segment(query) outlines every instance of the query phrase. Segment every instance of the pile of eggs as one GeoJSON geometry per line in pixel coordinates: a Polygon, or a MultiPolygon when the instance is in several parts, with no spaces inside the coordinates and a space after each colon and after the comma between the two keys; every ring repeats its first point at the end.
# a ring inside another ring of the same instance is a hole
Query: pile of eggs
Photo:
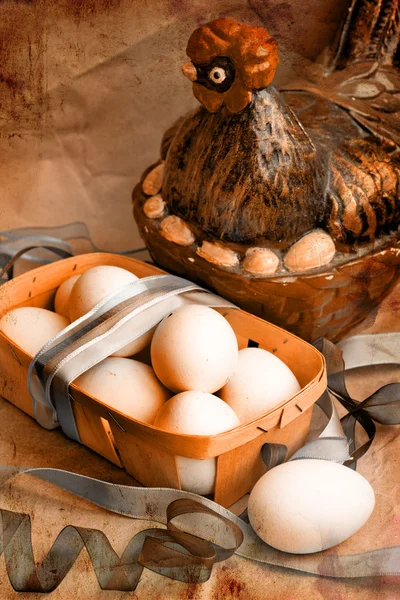
{"type": "MultiPolygon", "coordinates": [[[[300,385],[291,370],[273,354],[260,348],[246,348],[239,351],[236,335],[229,323],[219,312],[206,306],[192,303],[189,298],[175,297],[170,304],[172,311],[156,327],[86,372],[74,381],[81,390],[112,408],[139,421],[172,433],[208,436],[225,432],[254,419],[290,398],[300,390],[300,385]]],[[[97,266],[64,281],[55,294],[55,312],[41,308],[27,307],[13,309],[0,320],[0,330],[17,345],[31,355],[35,355],[43,345],[72,322],[86,314],[108,295],[138,279],[133,273],[115,266],[97,266]]],[[[216,458],[200,460],[177,456],[177,461],[182,489],[205,495],[214,492],[216,472],[216,458]]],[[[137,293],[143,291],[144,286],[138,285],[137,293]]]]}

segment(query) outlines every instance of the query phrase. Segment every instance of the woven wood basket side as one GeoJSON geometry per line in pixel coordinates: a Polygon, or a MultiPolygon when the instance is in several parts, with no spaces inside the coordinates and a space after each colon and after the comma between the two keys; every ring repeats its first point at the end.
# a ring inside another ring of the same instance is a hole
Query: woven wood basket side
{"type": "Polygon", "coordinates": [[[393,235],[387,242],[386,246],[377,248],[361,258],[354,258],[333,268],[313,273],[259,277],[246,275],[235,269],[225,268],[210,263],[196,253],[197,246],[180,246],[162,237],[159,231],[159,220],[146,218],[142,207],[148,197],[144,195],[140,184],[133,190],[133,213],[141,235],[155,263],[168,271],[189,279],[217,293],[247,311],[291,332],[307,341],[314,341],[322,336],[337,342],[354,326],[365,318],[391,290],[400,273],[400,235],[393,235]]]}

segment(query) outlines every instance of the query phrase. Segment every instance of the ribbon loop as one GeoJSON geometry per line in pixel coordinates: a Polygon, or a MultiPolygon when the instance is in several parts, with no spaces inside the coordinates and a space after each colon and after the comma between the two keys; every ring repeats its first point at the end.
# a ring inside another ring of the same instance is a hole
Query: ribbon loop
{"type": "MultiPolygon", "coordinates": [[[[85,240],[92,252],[109,252],[98,247],[93,241],[86,223],[82,222],[73,222],[65,225],[51,227],[25,227],[0,231],[0,255],[3,254],[7,255],[11,258],[15,258],[14,263],[25,253],[25,260],[42,263],[47,263],[49,261],[31,253],[32,250],[49,247],[67,251],[69,255],[76,254],[73,250],[71,243],[74,240],[85,240]]],[[[127,255],[139,253],[147,249],[143,248],[132,249],[124,251],[114,252],[116,254],[127,255]]],[[[0,271],[0,280],[3,274],[0,271]]]]}
{"type": "Polygon", "coordinates": [[[63,247],[58,247],[50,243],[46,245],[42,244],[36,244],[22,248],[22,249],[14,253],[11,250],[8,254],[5,249],[1,249],[2,244],[0,244],[0,250],[2,259],[0,263],[0,281],[7,282],[3,275],[8,275],[9,279],[12,279],[16,262],[25,255],[28,255],[29,252],[34,249],[44,249],[57,255],[60,259],[68,258],[72,256],[71,250],[69,246],[63,247]]]}
{"type": "Polygon", "coordinates": [[[373,365],[390,364],[399,364],[398,353],[400,346],[400,331],[395,333],[372,335],[361,335],[345,339],[337,345],[325,339],[319,339],[314,344],[323,354],[326,360],[328,377],[328,392],[349,412],[340,420],[344,433],[349,443],[349,451],[352,458],[345,461],[345,465],[355,469],[357,460],[363,456],[372,444],[376,431],[375,422],[393,425],[400,424],[400,384],[389,384],[383,387],[361,402],[353,399],[347,390],[345,378],[345,372],[354,368],[367,368],[373,365]],[[357,421],[368,435],[368,441],[356,448],[355,439],[355,430],[357,421]],[[388,347],[384,347],[387,341],[388,347]]]}
{"type": "Polygon", "coordinates": [[[210,578],[215,558],[215,553],[211,544],[204,540],[183,532],[160,532],[160,530],[154,530],[158,536],[147,534],[138,560],[141,565],[157,573],[173,579],[188,583],[203,583],[210,578]]]}
{"type": "Polygon", "coordinates": [[[283,444],[271,443],[265,443],[261,449],[261,455],[262,459],[268,470],[272,469],[285,461],[287,456],[288,450],[287,446],[283,444]]]}
{"type": "MultiPolygon", "coordinates": [[[[226,526],[226,529],[230,531],[234,539],[234,544],[226,548],[219,545],[214,542],[210,542],[214,550],[215,562],[219,562],[227,559],[233,555],[235,551],[243,543],[243,532],[235,523],[206,506],[193,501],[190,499],[181,498],[172,502],[167,508],[167,526],[171,531],[180,532],[182,529],[172,522],[179,516],[201,514],[217,518],[219,522],[226,526]]],[[[217,534],[213,531],[214,536],[217,534]]]]}

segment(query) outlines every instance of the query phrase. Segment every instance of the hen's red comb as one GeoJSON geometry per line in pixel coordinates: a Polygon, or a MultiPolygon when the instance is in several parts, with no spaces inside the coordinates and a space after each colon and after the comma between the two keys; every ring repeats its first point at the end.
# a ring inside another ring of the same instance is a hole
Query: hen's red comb
{"type": "Polygon", "coordinates": [[[272,81],[279,61],[277,45],[264,28],[239,24],[232,19],[224,18],[212,21],[195,30],[189,40],[187,47],[187,54],[193,63],[199,65],[207,63],[213,58],[219,56],[229,57],[233,62],[236,73],[236,79],[231,88],[223,94],[214,92],[194,83],[194,93],[197,99],[204,104],[210,112],[215,112],[224,103],[231,112],[237,112],[243,109],[251,100],[251,91],[266,88],[272,81]]]}

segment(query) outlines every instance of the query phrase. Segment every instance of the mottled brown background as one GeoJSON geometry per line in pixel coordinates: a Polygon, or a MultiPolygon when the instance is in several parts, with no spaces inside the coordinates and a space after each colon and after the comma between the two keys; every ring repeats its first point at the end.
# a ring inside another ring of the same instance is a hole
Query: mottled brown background
{"type": "Polygon", "coordinates": [[[281,54],[278,83],[284,81],[317,57],[331,39],[344,12],[347,0],[300,0],[293,2],[254,0],[40,0],[36,1],[0,1],[0,117],[1,121],[0,164],[3,193],[1,200],[1,228],[17,226],[29,220],[31,224],[59,224],[79,218],[87,221],[98,244],[112,249],[129,248],[139,242],[131,216],[130,192],[143,169],[157,158],[162,132],[180,115],[196,104],[188,81],[181,75],[180,66],[185,59],[186,42],[192,30],[205,21],[227,15],[251,24],[264,23],[279,42],[281,54]]]}
{"type": "MultiPolygon", "coordinates": [[[[248,0],[75,0],[0,1],[0,229],[28,225],[54,225],[85,219],[97,244],[111,250],[126,249],[141,245],[131,216],[130,193],[142,170],[157,158],[162,132],[179,116],[195,104],[188,83],[180,74],[187,38],[196,26],[218,16],[230,16],[250,24],[264,24],[279,42],[281,57],[277,83],[282,83],[316,59],[332,39],[347,8],[348,0],[248,0]]],[[[135,594],[100,591],[85,551],[60,587],[50,597],[56,599],[78,598],[82,600],[140,598],[297,600],[395,600],[400,597],[400,587],[391,580],[343,582],[301,575],[278,569],[263,567],[235,557],[216,569],[211,582],[202,586],[186,586],[146,571],[135,594]]],[[[104,529],[119,553],[133,534],[147,525],[142,522],[131,522],[79,501],[47,485],[24,476],[2,491],[0,506],[33,515],[33,537],[37,560],[43,558],[59,530],[68,523],[104,529]]],[[[46,432],[8,403],[0,400],[0,462],[6,464],[61,467],[119,483],[133,483],[128,476],[88,450],[64,438],[60,431],[46,432]]],[[[359,465],[359,471],[369,477],[378,499],[372,518],[361,532],[340,546],[340,552],[356,552],[400,543],[399,428],[380,428],[372,449],[359,465]]],[[[387,300],[377,316],[373,314],[359,330],[399,330],[398,310],[400,299],[399,287],[387,300]]],[[[373,371],[368,378],[352,378],[357,397],[366,396],[384,382],[400,380],[400,371],[373,371]]],[[[10,588],[3,561],[0,557],[0,599],[37,598],[41,595],[17,594],[10,588]]]]}

